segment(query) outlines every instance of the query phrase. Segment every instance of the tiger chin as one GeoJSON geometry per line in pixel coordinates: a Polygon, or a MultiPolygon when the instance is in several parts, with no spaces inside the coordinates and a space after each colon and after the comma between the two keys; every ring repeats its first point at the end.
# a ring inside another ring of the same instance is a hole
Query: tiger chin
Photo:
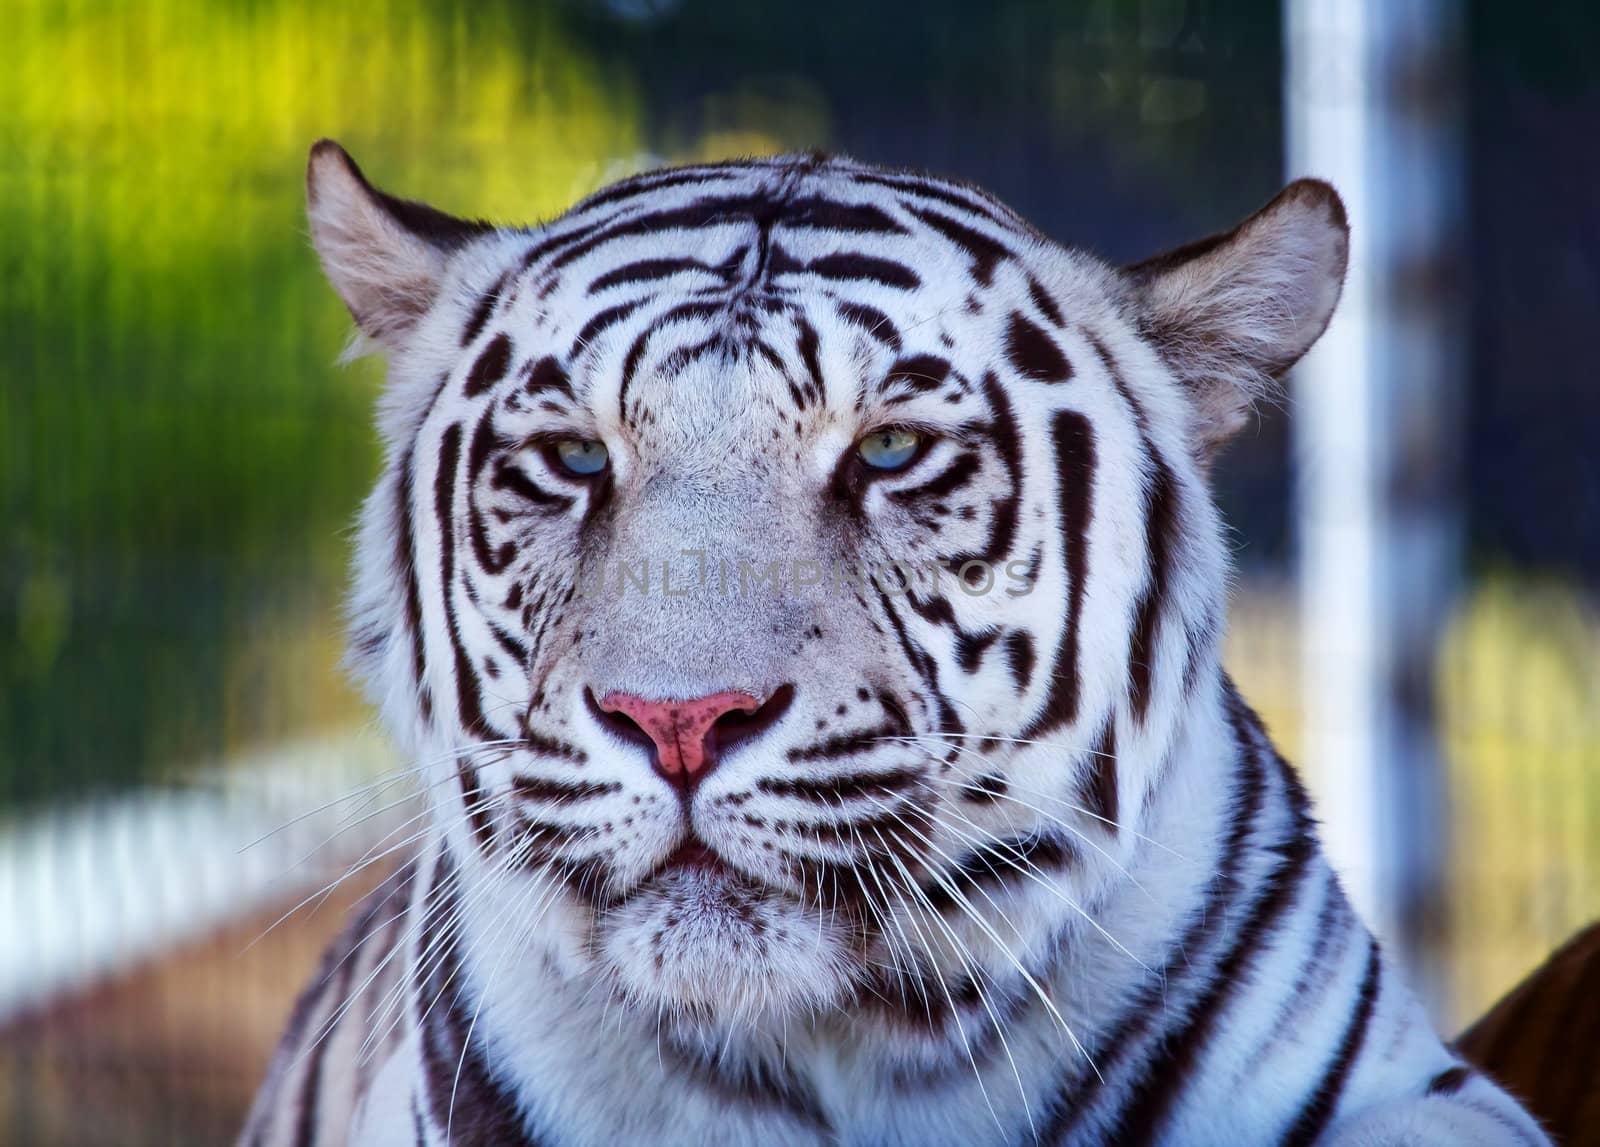
{"type": "Polygon", "coordinates": [[[302,996],[240,1141],[246,1144],[1312,1144],[1545,1144],[1536,1120],[1444,1042],[1347,901],[1321,853],[1306,795],[1219,664],[1229,562],[1207,475],[1219,448],[1329,323],[1346,273],[1348,225],[1332,187],[1299,180],[1233,230],[1126,268],[1054,243],[989,194],[954,181],[811,154],[658,170],[604,188],[549,224],[520,228],[458,218],[377,190],[336,143],[311,150],[307,208],[317,254],[368,346],[387,356],[383,471],[361,517],[352,606],[352,662],[408,759],[428,810],[403,862],[364,903],[302,996]]]}

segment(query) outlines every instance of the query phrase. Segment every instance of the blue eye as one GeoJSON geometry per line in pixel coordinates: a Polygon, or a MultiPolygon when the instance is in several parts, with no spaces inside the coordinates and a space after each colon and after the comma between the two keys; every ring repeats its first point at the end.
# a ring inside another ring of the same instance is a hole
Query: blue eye
{"type": "Polygon", "coordinates": [[[857,445],[858,456],[869,466],[877,470],[892,471],[903,469],[918,455],[924,437],[914,431],[890,428],[867,435],[857,445]]]}
{"type": "Polygon", "coordinates": [[[554,452],[561,465],[571,473],[581,476],[592,476],[604,470],[608,463],[608,452],[606,446],[598,440],[566,439],[555,443],[554,452]]]}

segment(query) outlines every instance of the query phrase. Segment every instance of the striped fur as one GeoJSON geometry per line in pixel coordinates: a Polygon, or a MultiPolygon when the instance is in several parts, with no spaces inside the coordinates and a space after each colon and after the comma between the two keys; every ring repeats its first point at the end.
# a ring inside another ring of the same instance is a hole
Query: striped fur
{"type": "Polygon", "coordinates": [[[812,155],[659,171],[608,188],[537,230],[469,224],[376,192],[334,144],[313,150],[309,210],[323,264],[365,333],[390,356],[386,471],[365,512],[355,598],[354,657],[429,797],[428,817],[399,848],[415,857],[346,934],[302,1002],[242,1140],[251,1144],[1545,1143],[1529,1116],[1445,1046],[1347,903],[1320,852],[1305,794],[1219,666],[1227,560],[1205,470],[1260,388],[1310,347],[1336,303],[1346,251],[1343,208],[1324,184],[1298,183],[1233,232],[1124,271],[1055,245],[980,190],[812,155]],[[782,700],[759,727],[733,731],[700,787],[675,791],[596,700],[613,692],[674,699],[733,692],[782,700]],[[884,426],[917,430],[922,445],[901,473],[864,469],[853,443],[884,426]],[[564,437],[603,441],[610,464],[590,478],[562,470],[553,444],[564,437]]]}

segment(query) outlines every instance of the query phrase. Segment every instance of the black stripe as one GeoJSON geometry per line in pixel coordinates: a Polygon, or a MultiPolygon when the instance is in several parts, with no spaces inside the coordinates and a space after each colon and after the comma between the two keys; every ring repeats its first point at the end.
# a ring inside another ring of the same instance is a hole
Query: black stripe
{"type": "Polygon", "coordinates": [[[523,746],[532,751],[582,764],[587,761],[587,753],[568,742],[536,732],[525,728],[522,739],[523,746]]]}
{"type": "MultiPolygon", "coordinates": [[[[1140,401],[1127,384],[1109,349],[1094,333],[1085,331],[1085,336],[1110,377],[1120,397],[1128,407],[1142,437],[1147,436],[1150,430],[1148,415],[1140,401]]],[[[1154,454],[1154,449],[1146,442],[1147,448],[1154,454]]]]}
{"type": "Polygon", "coordinates": [[[614,241],[643,235],[655,236],[670,230],[696,230],[740,222],[754,222],[762,211],[771,209],[771,198],[762,194],[726,197],[704,197],[686,205],[652,211],[630,217],[603,227],[550,258],[541,273],[551,274],[603,246],[614,241]]]}
{"type": "Polygon", "coordinates": [[[424,933],[425,950],[438,952],[426,974],[420,1006],[426,1010],[422,1022],[423,1066],[431,1116],[437,1127],[449,1127],[452,1147],[537,1147],[540,1138],[528,1132],[519,1097],[494,1075],[479,1041],[467,1042],[474,1013],[456,947],[456,934],[447,929],[435,937],[432,926],[435,919],[450,920],[456,911],[454,885],[441,888],[454,869],[448,851],[442,851],[429,898],[439,904],[437,910],[430,909],[424,933]]]}
{"type": "Polygon", "coordinates": [[[915,289],[921,286],[921,278],[908,266],[896,261],[854,252],[841,252],[823,256],[803,265],[802,269],[826,279],[838,281],[867,281],[898,289],[915,289]]]}
{"type": "MultiPolygon", "coordinates": [[[[451,517],[456,475],[461,453],[461,425],[455,422],[444,433],[435,485],[435,508],[441,539],[440,565],[442,598],[449,637],[454,654],[458,712],[461,725],[470,734],[482,740],[490,739],[491,733],[484,719],[479,682],[461,637],[452,597],[455,568],[454,534],[451,517]]],[[[481,791],[477,769],[466,757],[457,766],[464,806],[470,818],[475,839],[485,848],[492,844],[492,827],[487,810],[480,806],[481,791]]]]}
{"type": "Polygon", "coordinates": [[[720,353],[726,354],[730,345],[722,333],[715,333],[690,346],[676,348],[660,361],[658,372],[663,378],[672,378],[694,363],[713,354],[720,353]]]}
{"type": "Polygon", "coordinates": [[[1009,669],[1016,689],[1019,695],[1025,692],[1030,683],[1036,658],[1031,634],[1027,630],[1016,629],[1008,633],[1003,647],[1009,669]]]}
{"type": "Polygon", "coordinates": [[[806,371],[807,379],[806,393],[812,401],[821,403],[826,395],[825,382],[820,364],[819,345],[819,337],[814,327],[802,317],[797,316],[795,322],[798,330],[797,349],[806,371]]]}
{"type": "MultiPolygon", "coordinates": [[[[1016,597],[1027,596],[1037,582],[1044,555],[1043,543],[1036,542],[1032,548],[1022,576],[1015,579],[1025,584],[1029,588],[1020,590],[1015,587],[1008,587],[1006,591],[1008,597],[1016,597]]],[[[1008,577],[1013,577],[1010,573],[1008,567],[1008,577]]]]}
{"type": "Polygon", "coordinates": [[[1153,689],[1153,667],[1158,654],[1157,641],[1168,584],[1170,553],[1180,514],[1177,488],[1171,471],[1146,439],[1154,466],[1146,499],[1146,552],[1148,568],[1146,587],[1138,603],[1129,656],[1130,706],[1136,720],[1142,723],[1147,715],[1153,689]]]}
{"type": "MultiPolygon", "coordinates": [[[[795,762],[834,759],[876,749],[884,738],[904,736],[907,730],[897,722],[891,721],[877,726],[836,735],[808,745],[792,747],[786,753],[787,759],[795,762]]],[[[777,785],[788,782],[772,782],[777,785]]]]}
{"type": "MultiPolygon", "coordinates": [[[[689,166],[638,176],[604,188],[575,205],[566,217],[572,220],[601,207],[622,203],[623,207],[596,220],[557,234],[547,234],[523,254],[523,266],[530,267],[564,247],[571,253],[545,270],[553,270],[611,240],[633,234],[683,227],[697,227],[775,213],[781,202],[766,192],[718,199],[706,195],[685,208],[629,218],[635,206],[624,201],[679,188],[741,182],[763,168],[780,173],[809,169],[745,162],[722,165],[689,166]]],[[[863,229],[867,216],[857,216],[855,229],[863,229]]],[[[798,227],[809,225],[804,213],[795,222],[798,227]]]]}
{"type": "Polygon", "coordinates": [[[695,165],[645,173],[629,178],[598,191],[581,201],[573,210],[578,212],[655,192],[680,187],[739,181],[747,175],[736,165],[695,165]]]}
{"type": "Polygon", "coordinates": [[[1102,826],[1115,836],[1117,830],[1119,809],[1118,788],[1118,768],[1116,742],[1116,720],[1114,714],[1109,716],[1084,767],[1086,771],[1080,779],[1078,790],[1081,801],[1090,813],[1102,818],[1102,826]]]}
{"type": "Polygon", "coordinates": [[[484,723],[481,700],[460,633],[452,598],[452,591],[456,570],[453,522],[452,518],[456,473],[460,463],[462,426],[455,422],[443,434],[435,483],[435,509],[440,538],[440,586],[450,639],[455,653],[458,711],[461,722],[466,731],[482,739],[488,739],[488,730],[484,723]]]}
{"type": "Polygon", "coordinates": [[[971,453],[963,453],[952,460],[944,470],[920,485],[891,492],[888,497],[899,504],[934,498],[950,494],[968,485],[981,466],[979,455],[971,453]]]}
{"type": "Polygon", "coordinates": [[[982,286],[987,287],[992,284],[995,267],[999,261],[1012,257],[1012,253],[1006,246],[987,235],[945,214],[927,209],[908,208],[913,215],[960,248],[972,259],[972,276],[982,286]]]}
{"type": "MultiPolygon", "coordinates": [[[[386,884],[390,890],[382,894],[381,911],[391,913],[378,940],[363,991],[372,992],[380,990],[384,982],[373,979],[388,969],[389,974],[398,976],[403,963],[401,953],[406,927],[411,915],[412,884],[416,866],[414,860],[400,868],[378,886],[373,895],[377,896],[386,884]]],[[[372,1076],[399,1037],[398,1028],[385,1034],[357,1064],[356,1094],[360,1098],[368,1093],[372,1076]]]]}
{"type": "Polygon", "coordinates": [[[406,622],[412,648],[413,678],[418,694],[418,707],[425,724],[431,722],[433,705],[431,692],[426,685],[426,668],[423,638],[421,601],[415,559],[415,545],[411,513],[414,488],[414,444],[407,448],[401,463],[397,495],[397,571],[404,580],[406,622]]]}
{"type": "Polygon", "coordinates": [[[620,211],[557,233],[547,231],[540,236],[538,241],[524,251],[521,262],[524,271],[531,268],[541,260],[561,249],[582,241],[606,227],[627,213],[620,211]]]}
{"type": "MultiPolygon", "coordinates": [[[[279,1056],[284,1056],[289,1048],[298,1047],[312,1021],[316,1008],[334,992],[336,983],[347,986],[351,974],[348,960],[342,959],[341,946],[329,949],[316,979],[299,999],[280,1044],[279,1056]]],[[[296,1115],[294,1144],[298,1147],[308,1147],[316,1142],[316,1116],[321,1084],[321,1063],[326,1043],[320,1022],[311,1037],[318,1041],[311,1051],[292,1105],[296,1115]]]]}
{"type": "Polygon", "coordinates": [[[899,383],[919,393],[939,388],[946,380],[952,369],[948,361],[937,356],[926,354],[920,354],[899,359],[891,365],[879,390],[885,390],[899,383]]]}
{"type": "Polygon", "coordinates": [[[503,459],[497,463],[491,482],[492,488],[512,494],[539,508],[542,513],[553,515],[565,513],[571,509],[575,500],[570,496],[550,493],[538,485],[523,471],[509,459],[503,459]]]}
{"type": "Polygon", "coordinates": [[[1283,1147],[1307,1147],[1318,1138],[1335,1111],[1352,1067],[1361,1050],[1376,1005],[1381,969],[1380,951],[1377,940],[1369,940],[1369,953],[1365,972],[1355,1007],[1339,1047],[1329,1068],[1295,1123],[1282,1140],[1283,1147]]]}
{"type": "MultiPolygon", "coordinates": [[[[932,816],[925,807],[926,798],[904,797],[881,814],[855,817],[836,822],[782,822],[784,829],[817,842],[842,848],[859,848],[870,836],[878,842],[878,849],[867,848],[885,857],[896,856],[909,868],[917,859],[915,841],[898,836],[901,830],[932,831],[932,816]]],[[[760,818],[746,815],[746,823],[759,822],[760,818]]]]}
{"type": "Polygon", "coordinates": [[[530,650],[526,644],[493,622],[485,618],[485,622],[496,642],[507,656],[520,668],[526,668],[529,662],[530,650]]]}
{"type": "Polygon", "coordinates": [[[415,1096],[412,1096],[412,1109],[415,1141],[416,1147],[427,1147],[427,1137],[422,1110],[415,1096]]]}
{"type": "Polygon", "coordinates": [[[996,628],[990,628],[972,633],[957,629],[955,636],[955,652],[957,664],[964,673],[973,674],[979,671],[984,657],[988,650],[999,638],[1000,630],[996,628]]]}
{"type": "Polygon", "coordinates": [[[889,188],[902,193],[939,202],[982,217],[1009,230],[1014,229],[1010,221],[997,209],[999,205],[987,200],[986,194],[975,188],[965,189],[971,194],[962,194],[944,181],[938,183],[921,180],[913,176],[886,175],[873,172],[852,172],[855,181],[889,188]]]}
{"type": "Polygon", "coordinates": [[[697,271],[720,276],[719,271],[699,259],[684,257],[680,258],[659,258],[635,261],[613,269],[593,280],[586,289],[590,296],[612,287],[657,281],[685,273],[697,271]]]}
{"type": "Polygon", "coordinates": [[[686,321],[714,319],[725,314],[729,308],[727,302],[716,300],[693,300],[675,305],[654,318],[651,323],[651,334],[655,333],[675,324],[686,321]]]}
{"type": "Polygon", "coordinates": [[[309,1147],[322,1141],[317,1116],[320,1102],[323,1062],[335,1028],[351,1013],[346,1005],[361,953],[382,914],[393,911],[394,900],[402,895],[415,870],[409,863],[396,870],[364,899],[354,918],[327,952],[315,983],[297,1005],[282,1043],[285,1048],[297,1047],[305,1033],[316,1005],[331,999],[330,1009],[311,1034],[313,1045],[306,1053],[306,1066],[296,1104],[295,1147],[309,1147]]]}
{"type": "Polygon", "coordinates": [[[1033,276],[1028,275],[1028,284],[1030,297],[1036,307],[1047,320],[1058,329],[1064,326],[1064,318],[1057,304],[1043,287],[1033,276]]]}
{"type": "Polygon", "coordinates": [[[1052,834],[1037,834],[982,844],[965,853],[956,864],[941,872],[941,879],[930,881],[922,890],[931,908],[942,914],[958,906],[956,896],[969,890],[990,893],[1001,891],[1042,872],[1055,872],[1067,868],[1077,860],[1077,852],[1065,838],[1052,834]]]}
{"type": "Polygon", "coordinates": [[[1450,1096],[1458,1092],[1473,1075],[1472,1069],[1464,1065],[1456,1065],[1436,1075],[1429,1083],[1426,1089],[1426,1095],[1450,1096]]]}
{"type": "Polygon", "coordinates": [[[1005,797],[1009,791],[1009,784],[1000,773],[986,773],[964,784],[959,791],[962,799],[974,804],[992,804],[1005,797]]]}
{"type": "Polygon", "coordinates": [[[415,539],[412,515],[413,508],[416,438],[426,424],[449,382],[449,375],[447,371],[439,376],[427,406],[415,425],[402,462],[398,514],[398,541],[400,573],[406,580],[405,588],[407,619],[413,650],[413,666],[418,698],[418,709],[425,722],[431,722],[433,711],[433,694],[426,681],[426,659],[422,620],[422,609],[415,550],[415,539]]]}
{"type": "Polygon", "coordinates": [[[898,352],[902,344],[899,330],[886,314],[871,306],[842,299],[834,298],[835,307],[841,318],[883,342],[893,351],[898,352]]]}
{"type": "MultiPolygon", "coordinates": [[[[1087,333],[1088,340],[1134,420],[1143,449],[1152,466],[1146,488],[1146,535],[1147,569],[1146,586],[1136,607],[1136,621],[1130,644],[1129,662],[1130,704],[1137,721],[1144,721],[1153,691],[1152,675],[1157,652],[1156,645],[1168,583],[1170,555],[1181,515],[1179,489],[1172,472],[1149,435],[1149,418],[1142,404],[1128,386],[1109,349],[1095,334],[1087,333]]],[[[1184,677],[1185,691],[1192,691],[1202,652],[1209,649],[1208,631],[1202,630],[1197,641],[1191,641],[1184,677]]]]}
{"type": "Polygon", "coordinates": [[[939,733],[962,733],[966,728],[940,687],[937,661],[910,637],[904,621],[881,586],[874,583],[872,587],[906,657],[924,682],[925,696],[932,699],[937,707],[939,724],[935,731],[939,733]]]}
{"type": "Polygon", "coordinates": [[[1022,377],[1043,383],[1056,384],[1068,381],[1074,376],[1070,363],[1052,337],[1036,324],[1019,312],[1013,312],[1008,323],[1006,339],[1006,353],[1012,368],[1022,377]]]}
{"type": "MultiPolygon", "coordinates": [[[[989,996],[998,1016],[998,1025],[984,1010],[978,982],[965,973],[945,987],[939,987],[940,980],[921,969],[873,968],[873,983],[859,1003],[879,1017],[922,1039],[954,1043],[963,1038],[949,1031],[954,1020],[965,1019],[967,1027],[982,1025],[982,1031],[965,1031],[960,1051],[942,1064],[917,1061],[915,1068],[898,1068],[888,1077],[899,1090],[929,1091],[960,1082],[955,1073],[969,1071],[971,1063],[985,1061],[996,1049],[996,1031],[1003,1031],[1020,1015],[1031,996],[1008,990],[995,1007],[994,998],[1004,989],[990,981],[989,996]]],[[[853,882],[864,888],[871,887],[860,874],[850,873],[853,882]]],[[[859,903],[873,903],[872,896],[862,896],[859,903]]]]}
{"type": "MultiPolygon", "coordinates": [[[[779,204],[769,199],[752,214],[752,221],[756,228],[756,250],[754,262],[746,283],[747,287],[762,283],[769,273],[773,254],[772,231],[779,204]]],[[[786,193],[779,191],[779,197],[786,193]]]]}
{"type": "Polygon", "coordinates": [[[496,549],[491,549],[487,524],[478,504],[479,476],[496,450],[501,444],[493,425],[494,410],[491,406],[478,421],[468,453],[468,533],[473,555],[480,567],[490,574],[499,574],[508,566],[515,555],[516,547],[509,541],[503,543],[496,549]]]}
{"type": "MultiPolygon", "coordinates": [[[[693,301],[675,306],[654,319],[637,335],[624,359],[618,396],[618,416],[628,425],[633,425],[627,411],[627,398],[638,369],[641,364],[650,339],[667,327],[682,321],[714,318],[727,310],[726,303],[711,301],[693,301]]],[[[721,335],[717,334],[700,346],[702,351],[710,345],[720,344],[721,335]]]]}
{"type": "Polygon", "coordinates": [[[980,552],[953,554],[947,560],[948,567],[958,570],[969,561],[980,561],[992,567],[998,566],[1008,558],[1018,530],[1023,478],[1021,442],[1021,430],[1006,392],[992,371],[984,374],[981,384],[992,414],[986,433],[1005,469],[1008,492],[989,503],[993,514],[984,548],[980,552]]]}
{"type": "Polygon", "coordinates": [[[477,767],[464,757],[458,764],[458,773],[464,808],[468,815],[474,840],[484,851],[491,851],[494,845],[493,828],[488,811],[483,805],[483,793],[477,767]]]}
{"type": "Polygon", "coordinates": [[[594,340],[608,328],[623,321],[635,312],[644,300],[634,299],[600,311],[592,316],[574,338],[572,346],[568,353],[569,360],[576,360],[579,355],[590,348],[594,340]]]}
{"type": "Polygon", "coordinates": [[[496,335],[488,342],[475,361],[465,382],[464,392],[466,397],[476,397],[503,378],[509,366],[512,348],[509,337],[503,332],[496,335]]]}
{"type": "Polygon", "coordinates": [[[1088,533],[1092,519],[1092,496],[1096,462],[1094,433],[1086,417],[1076,411],[1061,411],[1056,414],[1051,432],[1055,451],[1065,568],[1069,581],[1068,607],[1048,693],[1042,711],[1023,735],[1031,738],[1077,720],[1080,692],[1079,633],[1088,567],[1088,533]]]}
{"type": "Polygon", "coordinates": [[[825,805],[836,806],[846,801],[895,795],[919,782],[922,776],[921,769],[906,768],[873,773],[854,773],[819,779],[793,778],[761,778],[756,785],[760,791],[777,796],[790,796],[825,805]]]}
{"type": "MultiPolygon", "coordinates": [[[[591,826],[574,827],[532,817],[523,806],[512,806],[512,815],[517,823],[518,831],[513,834],[514,846],[508,850],[515,853],[519,867],[525,871],[535,871],[548,864],[559,863],[558,850],[560,843],[578,843],[594,835],[597,830],[591,826]]],[[[590,862],[596,871],[610,872],[600,859],[590,862]]]]}
{"type": "Polygon", "coordinates": [[[783,228],[816,229],[857,234],[904,235],[909,231],[879,206],[868,203],[846,203],[819,196],[792,199],[784,205],[775,222],[783,228]]]}
{"type": "Polygon", "coordinates": [[[515,774],[512,778],[512,787],[517,796],[532,801],[552,803],[570,803],[611,794],[621,790],[620,782],[573,782],[515,774]]]}
{"type": "Polygon", "coordinates": [[[1202,671],[1215,664],[1212,653],[1221,628],[1214,615],[1208,612],[1205,616],[1186,623],[1186,640],[1187,646],[1186,661],[1183,673],[1183,690],[1185,703],[1192,699],[1200,683],[1202,671]]]}
{"type": "Polygon", "coordinates": [[[464,349],[475,340],[486,324],[507,282],[509,272],[505,272],[481,295],[462,332],[460,344],[464,349]]]}
{"type": "Polygon", "coordinates": [[[1210,985],[1179,1030],[1166,1032],[1123,1107],[1109,1143],[1154,1143],[1196,1071],[1235,995],[1250,982],[1249,967],[1257,953],[1268,947],[1274,932],[1292,908],[1307,868],[1316,851],[1314,839],[1297,825],[1292,836],[1272,847],[1284,857],[1281,863],[1266,877],[1248,918],[1238,932],[1231,948],[1213,970],[1210,985]]]}
{"type": "Polygon", "coordinates": [[[1038,1141],[1047,1144],[1064,1144],[1094,1107],[1097,1097],[1124,1062],[1146,1049],[1151,1027],[1168,1017],[1167,1000],[1182,983],[1202,972],[1199,962],[1207,937],[1218,933],[1218,921],[1226,916],[1227,903],[1241,892],[1240,871],[1251,831],[1262,812],[1266,788],[1262,761],[1232,712],[1239,767],[1232,796],[1232,818],[1214,873],[1182,936],[1168,949],[1161,966],[1166,974],[1150,978],[1103,1041],[1096,1072],[1063,1079],[1048,1109],[1052,1113],[1038,1141]]]}
{"type": "Polygon", "coordinates": [[[954,610],[947,598],[940,596],[931,596],[923,600],[908,594],[907,602],[918,615],[932,624],[957,629],[954,610]]]}
{"type": "Polygon", "coordinates": [[[617,407],[618,415],[625,424],[632,425],[627,415],[626,403],[629,391],[638,368],[642,360],[650,338],[654,331],[654,327],[645,327],[636,337],[625,357],[621,373],[617,407]]]}
{"type": "Polygon", "coordinates": [[[536,360],[530,361],[524,369],[524,392],[531,396],[547,391],[553,391],[571,398],[573,394],[569,374],[553,356],[546,356],[536,360]]]}
{"type": "MultiPolygon", "coordinates": [[[[787,381],[787,365],[782,357],[770,344],[759,338],[754,338],[750,344],[750,349],[768,364],[773,370],[787,381]]],[[[795,388],[792,382],[787,382],[791,389],[795,388]]]]}
{"type": "Polygon", "coordinates": [[[1323,906],[1319,912],[1313,935],[1313,941],[1302,962],[1300,973],[1293,986],[1281,1002],[1271,1032],[1253,1053],[1252,1068],[1270,1057],[1278,1042],[1298,1034],[1302,1012],[1324,998],[1343,958],[1347,940],[1353,931],[1346,916],[1346,904],[1335,880],[1329,876],[1321,882],[1326,886],[1323,906]]]}

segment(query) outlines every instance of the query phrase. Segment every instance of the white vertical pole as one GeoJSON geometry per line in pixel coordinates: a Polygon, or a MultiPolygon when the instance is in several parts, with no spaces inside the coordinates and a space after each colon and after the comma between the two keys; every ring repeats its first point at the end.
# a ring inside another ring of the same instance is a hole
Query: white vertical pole
{"type": "Polygon", "coordinates": [[[1287,165],[1290,173],[1329,179],[1345,198],[1351,224],[1351,265],[1340,309],[1323,340],[1295,373],[1293,386],[1307,762],[1320,802],[1328,851],[1358,909],[1411,970],[1417,986],[1442,1010],[1445,832],[1444,776],[1434,728],[1434,656],[1453,593],[1458,553],[1454,455],[1459,384],[1459,273],[1450,263],[1460,210],[1460,170],[1455,110],[1456,6],[1449,0],[1285,0],[1287,165]]]}

